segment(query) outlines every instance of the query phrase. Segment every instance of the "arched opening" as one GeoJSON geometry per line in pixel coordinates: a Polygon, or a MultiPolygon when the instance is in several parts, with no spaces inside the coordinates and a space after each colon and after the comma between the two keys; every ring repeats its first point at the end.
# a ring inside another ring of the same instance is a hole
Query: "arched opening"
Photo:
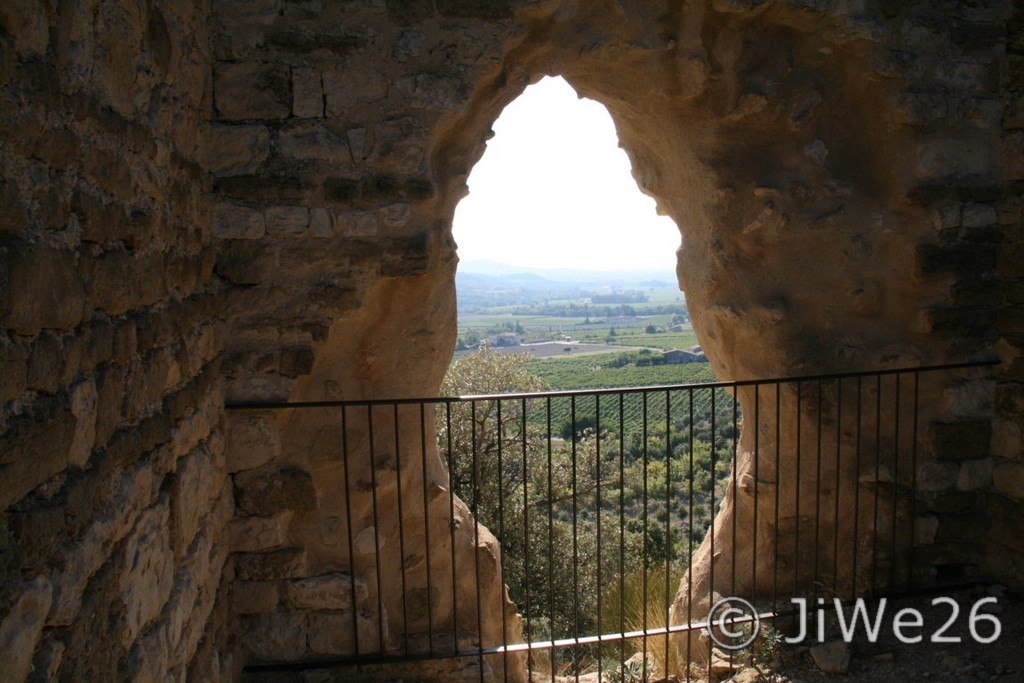
{"type": "MultiPolygon", "coordinates": [[[[580,99],[564,80],[547,78],[532,86],[505,108],[483,155],[468,178],[469,193],[456,210],[452,232],[459,247],[459,332],[455,358],[441,391],[443,396],[574,390],[581,393],[547,400],[477,400],[439,414],[439,440],[451,470],[454,492],[501,542],[501,579],[523,619],[523,638],[531,642],[623,633],[665,624],[675,588],[710,524],[715,497],[720,501],[737,431],[725,392],[718,392],[719,434],[712,436],[714,403],[685,401],[685,392],[592,394],[587,389],[685,384],[714,380],[714,374],[698,346],[674,272],[680,231],[670,219],[657,217],[654,201],[639,192],[608,112],[600,103],[580,99]],[[697,466],[687,446],[686,435],[696,442],[697,466]]],[[[623,662],[635,653],[651,650],[650,670],[666,671],[668,643],[664,636],[603,651],[591,646],[539,647],[530,654],[529,670],[540,675],[591,673],[602,655],[623,662]]]]}

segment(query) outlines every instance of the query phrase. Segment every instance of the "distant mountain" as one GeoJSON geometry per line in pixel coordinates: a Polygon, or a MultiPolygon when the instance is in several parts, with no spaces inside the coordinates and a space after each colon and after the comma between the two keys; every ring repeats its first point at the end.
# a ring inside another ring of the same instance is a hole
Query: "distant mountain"
{"type": "Polygon", "coordinates": [[[537,268],[516,266],[491,260],[468,260],[460,262],[457,273],[461,276],[465,275],[499,277],[506,282],[512,281],[524,285],[529,282],[539,284],[538,280],[553,282],[578,284],[585,283],[618,284],[663,283],[676,284],[676,275],[672,270],[646,269],[607,270],[558,268],[537,268]]]}

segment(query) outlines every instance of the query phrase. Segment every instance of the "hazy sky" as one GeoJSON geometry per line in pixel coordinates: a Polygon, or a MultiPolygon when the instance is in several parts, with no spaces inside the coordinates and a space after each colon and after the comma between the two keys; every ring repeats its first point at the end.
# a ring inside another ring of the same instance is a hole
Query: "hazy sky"
{"type": "Polygon", "coordinates": [[[631,175],[627,154],[617,146],[617,137],[608,110],[593,100],[579,99],[565,80],[545,77],[508,106],[493,126],[495,134],[468,179],[470,194],[459,203],[454,218],[454,234],[461,260],[491,259],[519,266],[611,269],[626,268],[674,269],[679,233],[671,219],[657,215],[654,200],[641,193],[631,175]]]}

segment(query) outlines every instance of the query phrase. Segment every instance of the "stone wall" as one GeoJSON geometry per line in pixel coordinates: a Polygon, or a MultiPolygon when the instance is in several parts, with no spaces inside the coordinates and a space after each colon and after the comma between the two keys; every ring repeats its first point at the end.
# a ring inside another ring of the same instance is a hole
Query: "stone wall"
{"type": "MultiPolygon", "coordinates": [[[[384,544],[388,568],[413,567],[432,551],[395,552],[395,521],[372,521],[365,489],[351,514],[341,512],[337,414],[223,410],[224,401],[395,398],[435,393],[454,347],[456,250],[450,220],[500,109],[544,74],[559,74],[609,108],[639,184],[680,227],[679,273],[702,344],[723,379],[998,358],[999,369],[960,375],[928,394],[919,504],[922,577],[993,578],[1024,589],[1024,525],[1022,235],[1024,159],[1024,16],[1011,0],[888,3],[877,0],[633,3],[598,0],[215,0],[12,2],[0,7],[0,502],[0,657],[14,678],[120,678],[231,678],[241,660],[301,659],[353,652],[352,613],[380,638],[357,645],[363,653],[422,639],[422,627],[399,617],[402,594],[375,579],[339,541],[346,527],[384,544]],[[239,635],[248,651],[233,657],[239,635]]],[[[445,489],[445,465],[431,448],[421,465],[418,426],[404,418],[356,431],[348,463],[355,481],[380,474],[375,495],[394,501],[402,481],[445,489]],[[377,444],[402,442],[367,462],[370,435],[377,444]]],[[[500,550],[460,507],[457,555],[494,568],[500,550]]],[[[511,610],[492,571],[485,592],[491,624],[511,610]]],[[[744,512],[730,500],[717,524],[744,512]]],[[[754,466],[745,448],[737,477],[754,466]]]]}
{"type": "MultiPolygon", "coordinates": [[[[223,240],[217,270],[229,285],[231,344],[229,395],[241,399],[339,399],[432,394],[449,356],[454,325],[450,219],[465,182],[502,107],[543,74],[562,74],[582,93],[608,106],[639,183],[681,227],[679,274],[702,342],[721,377],[743,378],[902,366],[996,357],[1006,360],[995,379],[986,371],[955,376],[926,396],[923,426],[931,449],[919,473],[929,488],[918,503],[923,578],[971,578],[989,565],[1001,579],[1021,584],[1012,562],[1020,486],[1010,478],[994,493],[992,471],[1010,472],[1020,454],[1012,330],[1000,326],[1014,311],[1004,297],[1008,241],[1020,227],[1020,151],[1015,131],[1015,19],[1011,3],[889,6],[883,3],[703,2],[671,4],[427,2],[325,4],[268,2],[241,14],[234,2],[219,3],[215,125],[230,162],[216,171],[216,231],[223,240]]],[[[328,476],[305,463],[323,506],[328,476]]],[[[814,485],[786,459],[779,477],[814,485]]],[[[282,543],[311,548],[318,539],[292,532],[282,543]]],[[[753,460],[745,453],[737,476],[751,476],[753,460]]],[[[737,503],[730,500],[717,523],[726,527],[737,503]]],[[[760,476],[776,476],[766,449],[760,476]]],[[[731,562],[733,550],[719,546],[720,562],[731,562]]],[[[863,474],[849,470],[841,475],[855,483],[863,474]]],[[[295,457],[268,455],[293,465],[295,457]]]]}
{"type": "Polygon", "coordinates": [[[214,259],[207,195],[210,183],[200,163],[212,89],[207,5],[202,0],[45,2],[13,0],[0,6],[0,353],[0,661],[5,680],[192,680],[232,678],[239,662],[232,654],[233,629],[228,628],[225,527],[232,513],[231,489],[226,485],[219,358],[222,334],[212,276],[214,259]]]}

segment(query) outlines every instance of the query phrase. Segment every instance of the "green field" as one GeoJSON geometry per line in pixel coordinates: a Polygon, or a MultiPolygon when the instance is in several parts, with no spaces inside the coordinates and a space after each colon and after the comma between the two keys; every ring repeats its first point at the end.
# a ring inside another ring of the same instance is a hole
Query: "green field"
{"type": "Polygon", "coordinates": [[[605,363],[615,358],[619,354],[595,354],[586,356],[536,359],[527,364],[527,370],[541,379],[552,389],[565,390],[632,387],[714,382],[716,378],[709,362],[674,365],[637,366],[633,365],[617,368],[604,367],[605,363]]]}

